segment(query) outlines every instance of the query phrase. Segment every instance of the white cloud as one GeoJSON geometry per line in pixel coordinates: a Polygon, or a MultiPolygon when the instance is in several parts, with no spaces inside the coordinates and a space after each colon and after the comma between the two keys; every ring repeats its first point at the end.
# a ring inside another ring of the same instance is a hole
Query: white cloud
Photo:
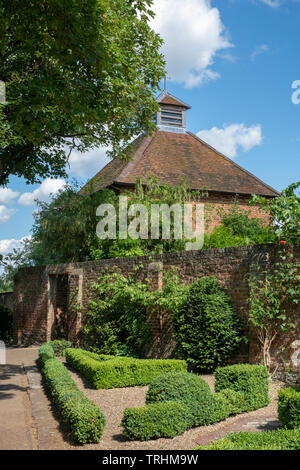
{"type": "Polygon", "coordinates": [[[232,124],[230,125],[223,125],[223,128],[214,127],[209,130],[198,131],[197,136],[230,158],[236,157],[240,147],[245,152],[262,143],[263,138],[261,126],[258,124],[247,127],[243,124],[232,124]]]}
{"type": "Polygon", "coordinates": [[[15,210],[14,209],[10,209],[3,205],[0,205],[0,222],[8,222],[8,221],[15,212],[15,210]]]}
{"type": "Polygon", "coordinates": [[[20,193],[14,191],[9,188],[0,188],[0,204],[7,204],[11,202],[12,202],[12,200],[16,198],[20,193]]]}
{"type": "Polygon", "coordinates": [[[282,4],[282,0],[260,0],[260,2],[265,4],[273,8],[277,8],[278,7],[282,4]]]}
{"type": "Polygon", "coordinates": [[[167,72],[170,76],[171,80],[182,83],[188,88],[199,85],[205,81],[218,78],[219,74],[210,68],[217,53],[222,50],[233,47],[221,19],[219,9],[211,7],[211,0],[154,0],[153,9],[156,14],[155,18],[151,21],[151,25],[155,31],[159,33],[164,40],[162,51],[164,53],[167,63],[167,72]]]}
{"type": "Polygon", "coordinates": [[[19,240],[16,239],[0,240],[0,254],[4,254],[4,255],[13,251],[13,249],[17,249],[21,247],[24,241],[31,238],[31,236],[23,237],[19,240]]]}
{"type": "Polygon", "coordinates": [[[37,199],[41,201],[50,201],[51,195],[55,195],[66,183],[64,179],[56,179],[46,178],[37,189],[32,192],[23,193],[20,197],[18,201],[21,205],[27,206],[31,206],[35,204],[35,200],[37,199]]]}
{"type": "Polygon", "coordinates": [[[81,153],[77,151],[72,151],[69,159],[69,163],[70,167],[69,172],[73,175],[83,177],[89,177],[93,176],[105,166],[110,160],[106,155],[108,148],[102,147],[97,149],[93,149],[90,151],[85,153],[81,153]]]}
{"type": "Polygon", "coordinates": [[[264,53],[269,51],[269,46],[266,44],[263,44],[256,46],[251,55],[251,59],[253,60],[258,56],[264,53]]]}

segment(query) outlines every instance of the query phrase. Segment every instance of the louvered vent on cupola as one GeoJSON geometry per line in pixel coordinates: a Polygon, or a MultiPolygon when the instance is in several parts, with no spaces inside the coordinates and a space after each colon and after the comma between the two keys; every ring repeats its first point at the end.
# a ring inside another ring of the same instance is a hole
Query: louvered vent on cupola
{"type": "Polygon", "coordinates": [[[156,116],[156,125],[162,130],[174,132],[185,132],[186,124],[186,110],[191,108],[190,106],[173,96],[165,90],[157,99],[160,109],[156,116]]]}

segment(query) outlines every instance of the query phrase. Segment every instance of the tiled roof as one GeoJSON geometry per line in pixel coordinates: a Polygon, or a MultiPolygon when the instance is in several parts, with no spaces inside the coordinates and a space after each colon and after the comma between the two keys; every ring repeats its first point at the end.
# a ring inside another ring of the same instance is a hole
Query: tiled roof
{"type": "Polygon", "coordinates": [[[165,89],[157,98],[157,102],[161,104],[161,103],[164,104],[180,106],[187,109],[190,109],[191,107],[178,98],[172,95],[168,92],[165,89]]]}
{"type": "Polygon", "coordinates": [[[266,196],[278,196],[278,192],[232,161],[210,146],[193,134],[189,132],[182,134],[171,132],[157,131],[151,136],[140,135],[134,142],[134,152],[130,161],[125,162],[117,158],[104,167],[92,180],[94,190],[99,190],[113,184],[119,184],[134,185],[138,176],[146,181],[147,175],[155,175],[161,182],[176,185],[184,180],[193,189],[203,189],[211,191],[239,194],[256,194],[266,196]]]}

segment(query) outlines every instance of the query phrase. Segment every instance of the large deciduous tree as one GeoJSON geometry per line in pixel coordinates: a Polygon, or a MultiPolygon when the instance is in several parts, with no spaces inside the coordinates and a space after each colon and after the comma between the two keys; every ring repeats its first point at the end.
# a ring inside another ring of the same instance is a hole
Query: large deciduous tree
{"type": "Polygon", "coordinates": [[[162,39],[150,29],[148,21],[153,14],[150,9],[152,0],[24,0],[2,0],[0,6],[0,79],[6,84],[6,104],[0,104],[0,185],[6,183],[11,175],[24,176],[31,184],[46,176],[64,176],[70,148],[82,151],[101,145],[111,146],[112,158],[117,154],[125,155],[122,150],[135,134],[153,129],[152,117],[157,108],[153,93],[164,74],[164,60],[159,51],[162,39]]]}

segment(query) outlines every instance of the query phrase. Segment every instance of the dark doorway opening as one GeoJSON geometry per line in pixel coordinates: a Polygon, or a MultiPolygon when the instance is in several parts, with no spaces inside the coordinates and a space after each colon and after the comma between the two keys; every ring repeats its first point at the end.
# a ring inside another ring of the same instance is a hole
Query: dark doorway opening
{"type": "Polygon", "coordinates": [[[52,275],[49,275],[49,309],[50,323],[51,339],[61,339],[68,338],[68,274],[56,274],[52,275]]]}

